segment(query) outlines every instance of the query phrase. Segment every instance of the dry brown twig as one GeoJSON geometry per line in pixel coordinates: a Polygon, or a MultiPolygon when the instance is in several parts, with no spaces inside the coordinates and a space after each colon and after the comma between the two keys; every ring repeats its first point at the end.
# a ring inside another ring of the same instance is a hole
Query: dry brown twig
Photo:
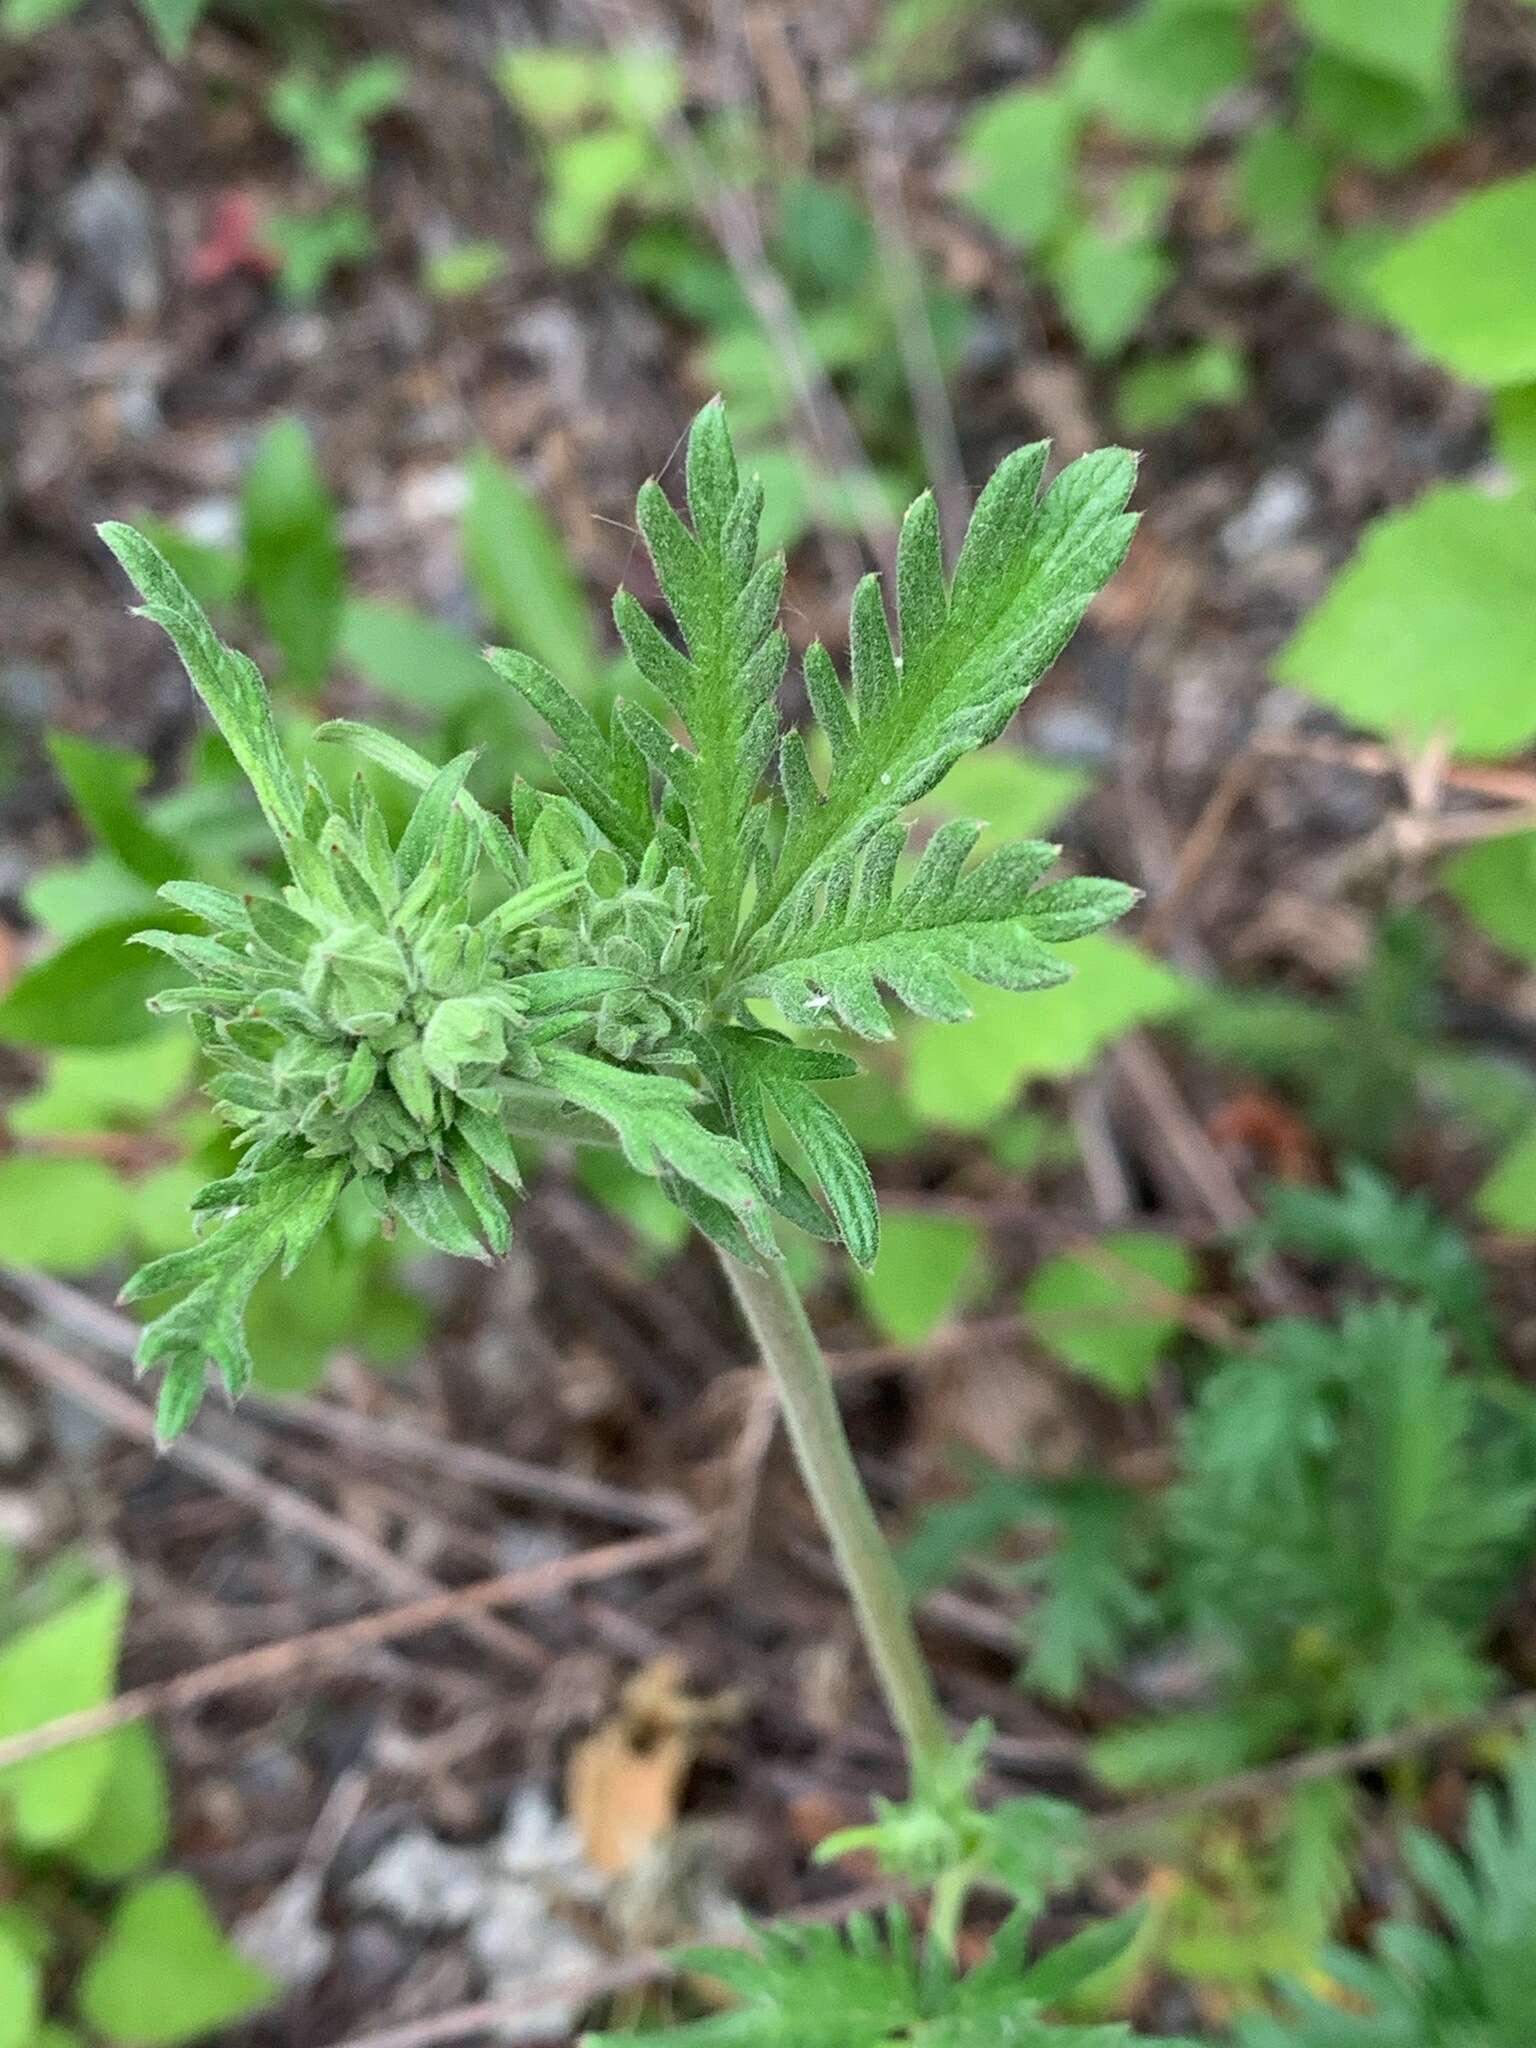
{"type": "Polygon", "coordinates": [[[307,1674],[381,1644],[401,1641],[479,1612],[538,1604],[576,1588],[626,1573],[674,1563],[705,1548],[717,1534],[717,1518],[704,1518],[663,1533],[629,1539],[494,1577],[259,1647],[126,1692],[99,1706],[67,1715],[0,1742],[0,1770],[162,1712],[181,1710],[257,1684],[307,1674]]]}
{"type": "MultiPolygon", "coordinates": [[[[225,1494],[248,1504],[273,1526],[296,1535],[398,1597],[426,1597],[443,1591],[434,1579],[399,1558],[356,1527],[269,1475],[251,1468],[227,1452],[196,1437],[185,1436],[162,1448],[162,1455],[225,1494]]],[[[80,1361],[18,1325],[0,1317],[0,1347],[32,1377],[64,1393],[122,1435],[153,1450],[158,1447],[154,1419],[148,1407],[80,1361]]],[[[536,1639],[490,1615],[471,1613],[462,1622],[481,1644],[520,1669],[543,1669],[549,1656],[536,1639]]]]}

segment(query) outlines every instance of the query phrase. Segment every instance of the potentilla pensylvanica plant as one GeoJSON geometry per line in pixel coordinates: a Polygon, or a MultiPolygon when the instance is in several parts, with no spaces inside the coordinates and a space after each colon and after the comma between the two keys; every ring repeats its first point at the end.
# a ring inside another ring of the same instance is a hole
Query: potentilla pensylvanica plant
{"type": "MultiPolygon", "coordinates": [[[[878,1253],[878,1202],[862,1153],[820,1088],[858,1069],[827,1035],[892,1036],[883,990],[924,1018],[965,1017],[964,975],[1014,991],[1059,984],[1070,970],[1054,949],[1120,916],[1134,892],[1110,880],[1046,879],[1059,849],[1027,841],[972,860],[981,824],[947,822],[909,863],[906,813],[966,751],[997,739],[1127,551],[1134,458],[1110,449],[1073,462],[1042,495],[1043,443],[1006,458],[978,502],[950,580],[931,494],[906,514],[897,554],[895,641],[877,577],[853,596],[849,688],[819,645],[804,656],[815,740],[781,726],[778,699],[789,647],[777,622],[785,565],[757,559],[762,486],[739,474],[722,406],[702,411],[688,439],[686,524],[654,480],[642,488],[636,513],[681,644],[624,591],[613,614],[634,663],[674,720],[621,700],[605,732],[549,671],[521,653],[489,649],[486,659],[554,731],[553,792],[514,787],[502,818],[465,788],[471,754],[436,769],[398,739],[347,721],[320,729],[421,793],[397,840],[361,777],[345,804],[289,765],[256,667],[224,645],[160,552],[129,526],[101,530],[177,651],[259,798],[290,871],[279,893],[243,896],[183,883],[164,893],[208,933],[146,932],[192,979],[159,1003],[188,1013],[211,1067],[209,1093],[234,1132],[241,1164],[197,1199],[207,1227],[194,1245],[143,1267],[125,1297],[178,1296],[145,1327],[139,1362],[163,1371],[158,1426],[170,1438],[193,1418],[211,1366],[236,1397],[251,1375],[242,1322],[252,1287],[274,1262],[291,1271],[354,1184],[380,1214],[447,1252],[485,1259],[507,1248],[521,1134],[615,1144],[713,1241],[782,1398],[786,1422],[913,1765],[913,1802],[888,1811],[870,1837],[896,1872],[935,1887],[928,1946],[949,1966],[968,1885],[1009,1879],[1026,1903],[1051,1826],[1022,1814],[979,1816],[969,1803],[980,1747],[951,1744],[892,1561],[852,1462],[820,1351],[778,1251],[780,1219],[843,1244],[866,1267],[878,1253]]],[[[881,1943],[892,2015],[856,2039],[962,2043],[973,2033],[936,2031],[960,1978],[903,1961],[895,1922],[858,1940],[881,1943]]],[[[815,2042],[762,1979],[731,2042],[815,2042]]],[[[1009,2040],[1032,2041],[1036,2003],[1020,1979],[1009,2040]]],[[[1105,2043],[1120,2030],[1050,2028],[1051,2041],[1105,2043]]],[[[983,2024],[996,2026],[996,1985],[989,1978],[983,2024]]]]}

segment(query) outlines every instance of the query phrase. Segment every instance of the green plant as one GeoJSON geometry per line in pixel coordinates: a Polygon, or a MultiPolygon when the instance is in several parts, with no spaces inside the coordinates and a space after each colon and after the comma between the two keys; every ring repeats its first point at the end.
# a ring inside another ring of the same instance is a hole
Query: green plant
{"type": "MultiPolygon", "coordinates": [[[[422,794],[398,838],[365,780],[340,804],[317,774],[294,773],[255,666],[224,645],[154,544],[124,525],[101,530],[182,658],[254,791],[293,877],[276,897],[169,882],[170,903],[209,928],[142,934],[193,978],[160,1002],[191,1014],[240,1163],[197,1197],[211,1225],[199,1241],[140,1270],[126,1297],[179,1296],[145,1328],[139,1360],[162,1371],[160,1429],[174,1435],[197,1411],[210,1363],[235,1395],[250,1377],[245,1305],[269,1266],[294,1267],[353,1185],[387,1225],[402,1221],[441,1249],[484,1259],[507,1246],[519,1132],[612,1142],[712,1239],[783,1400],[785,1420],[912,1761],[918,1804],[943,1780],[950,1746],[897,1576],[843,1436],[827,1368],[778,1250],[773,1213],[844,1244],[867,1267],[878,1255],[878,1206],[863,1155],[815,1085],[855,1070],[847,1056],[769,1029],[750,1005],[770,1001],[792,1027],[813,1034],[833,1021],[876,1041],[892,1034],[881,988],[931,1019],[965,1016],[964,975],[1016,990],[1059,984],[1069,971],[1052,949],[1120,915],[1132,893],[1109,881],[1044,881],[1056,849],[1023,841],[969,862],[981,828],[961,819],[943,825],[903,877],[904,809],[929,793],[963,754],[997,737],[1126,551],[1133,462],[1118,450],[1082,458],[1040,496],[1044,446],[1010,456],[982,494],[948,582],[933,498],[921,498],[904,521],[896,582],[899,656],[874,577],[854,595],[850,693],[819,646],[806,655],[806,684],[829,766],[818,782],[800,732],[780,733],[776,702],[788,646],[775,624],[784,564],[757,561],[762,485],[741,475],[718,402],[693,423],[686,469],[691,530],[653,481],[636,511],[683,647],[622,591],[614,615],[635,666],[677,718],[672,729],[632,699],[616,703],[607,731],[529,654],[499,651],[489,659],[556,732],[558,794],[514,787],[511,827],[467,794],[468,753],[437,770],[396,738],[348,723],[325,729],[422,794]],[[790,1137],[827,1206],[783,1156],[790,1137]]],[[[949,1972],[969,1871],[942,1872],[922,1984],[949,1972]]],[[[949,2004],[982,1997],[974,1972],[949,2004]]]]}
{"type": "MultiPolygon", "coordinates": [[[[208,8],[209,0],[136,0],[137,6],[166,56],[176,59],[184,55],[196,26],[208,8]]],[[[19,37],[34,34],[75,13],[82,0],[4,0],[0,8],[0,32],[19,37]]]]}
{"type": "MultiPolygon", "coordinates": [[[[170,1798],[158,1746],[142,1722],[0,1770],[0,1812],[5,1828],[0,1864],[0,2040],[15,2048],[52,2048],[75,2037],[58,2023],[73,2010],[108,2048],[171,2048],[198,2040],[270,2003],[277,1988],[223,1939],[197,1886],[182,1876],[144,1874],[166,1854],[170,1798]]],[[[0,1601],[0,1737],[24,1734],[62,1713],[101,1705],[113,1697],[127,1590],[118,1578],[96,1579],[75,1560],[61,1556],[29,1584],[8,1584],[0,1601]]]]}
{"type": "Polygon", "coordinates": [[[1536,1104],[1528,1073],[1514,1063],[1464,1049],[1446,1035],[1440,986],[1442,943],[1433,923],[1420,913],[1398,912],[1384,919],[1361,971],[1331,1000],[1270,991],[1213,989],[1179,1012],[1177,1025],[1204,1053],[1282,1084],[1293,1091],[1322,1135],[1356,1154],[1378,1159],[1389,1156],[1418,1106],[1427,1103],[1455,1114],[1480,1134],[1502,1139],[1536,1104]]]}
{"type": "Polygon", "coordinates": [[[1240,2048],[1453,2048],[1524,2048],[1536,2004],[1536,1742],[1528,1736],[1509,1766],[1505,1802],[1486,1787],[1473,1796],[1464,1863],[1435,1835],[1414,1829],[1403,1836],[1402,1854],[1438,1924],[1396,1914],[1376,1929],[1369,1956],[1341,1949],[1328,1950],[1323,1965],[1340,1997],[1328,2002],[1298,1987],[1287,1998],[1287,2018],[1252,2018],[1240,2028],[1240,2048]]]}
{"type": "MultiPolygon", "coordinates": [[[[1220,1653],[1235,1737],[1251,1757],[1288,1740],[1382,1730],[1467,1709],[1486,1699],[1495,1679],[1480,1650],[1493,1613],[1527,1552],[1536,1504],[1530,1421],[1451,1369],[1449,1347],[1425,1310],[1386,1300],[1347,1312],[1338,1331],[1299,1321],[1271,1325],[1255,1358],[1225,1364],[1202,1388],[1183,1436],[1180,1478],[1167,1502],[1176,1598],[1192,1630],[1220,1653]]],[[[1133,1736],[1118,1751],[1125,1766],[1135,1753],[1133,1736]]]]}
{"type": "Polygon", "coordinates": [[[310,211],[274,213],[266,224],[265,235],[280,263],[278,282],[284,296],[300,305],[319,297],[337,271],[363,263],[375,252],[376,240],[368,215],[356,205],[340,203],[310,211]]]}
{"type": "Polygon", "coordinates": [[[564,46],[523,46],[504,49],[497,65],[498,82],[539,143],[548,190],[539,212],[540,233],[549,256],[562,264],[579,264],[592,256],[603,242],[616,211],[631,201],[650,208],[676,202],[679,183],[662,144],[661,130],[683,101],[683,80],[676,60],[664,51],[636,45],[611,54],[564,46]]]}
{"type": "Polygon", "coordinates": [[[401,100],[408,84],[405,68],[390,58],[367,59],[332,77],[305,65],[289,69],[274,84],[267,103],[273,124],[293,140],[308,173],[328,195],[326,204],[278,214],[267,223],[266,236],[281,261],[278,284],[285,296],[301,304],[317,298],[338,268],[361,262],[374,252],[375,238],[368,214],[347,196],[365,184],[373,157],[368,128],[401,100]]]}
{"type": "Polygon", "coordinates": [[[288,70],[273,86],[268,103],[273,123],[296,143],[307,170],[325,185],[339,188],[356,187],[365,180],[372,158],[367,129],[400,101],[408,84],[404,67],[388,57],[363,61],[332,77],[301,66],[288,70]]]}
{"type": "MultiPolygon", "coordinates": [[[[1049,78],[1000,93],[972,115],[958,144],[962,196],[1002,239],[1032,261],[1054,292],[1067,325],[1090,358],[1113,359],[1136,337],[1177,272],[1165,239],[1180,159],[1208,134],[1216,110],[1234,88],[1260,84],[1265,11],[1240,0],[1143,0],[1110,23],[1091,22],[1075,32],[1049,78]],[[1143,159],[1127,169],[1125,143],[1143,159]],[[1121,147],[1100,152],[1106,131],[1121,147]]],[[[1460,120],[1454,71],[1455,0],[1409,0],[1388,11],[1352,0],[1294,0],[1299,59],[1271,89],[1275,114],[1248,127],[1233,157],[1233,197],[1262,257],[1276,264],[1305,259],[1343,294],[1354,295],[1375,238],[1330,230],[1325,218],[1330,186],[1346,164],[1394,169],[1455,132],[1460,120]]],[[[1127,424],[1156,428],[1194,403],[1229,403],[1242,388],[1217,343],[1204,343],[1175,358],[1154,357],[1129,371],[1122,398],[1127,424]]]]}

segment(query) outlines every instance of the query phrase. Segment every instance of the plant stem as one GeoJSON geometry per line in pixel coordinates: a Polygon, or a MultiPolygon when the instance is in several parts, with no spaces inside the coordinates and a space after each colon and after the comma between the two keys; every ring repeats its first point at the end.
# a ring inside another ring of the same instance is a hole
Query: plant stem
{"type": "Polygon", "coordinates": [[[947,1746],[947,1734],[930,1674],[917,1640],[906,1593],[858,1473],[841,1420],[827,1364],[794,1285],[780,1260],[753,1270],[722,1249],[718,1254],[765,1363],[776,1384],[789,1437],[858,1618],[865,1645],[913,1767],[940,1754],[947,1746]]]}
{"type": "Polygon", "coordinates": [[[929,1913],[928,1928],[929,1938],[943,1956],[952,1963],[958,1959],[959,1939],[964,1923],[966,1905],[972,1881],[972,1869],[968,1862],[944,1872],[934,1885],[929,1913]]]}

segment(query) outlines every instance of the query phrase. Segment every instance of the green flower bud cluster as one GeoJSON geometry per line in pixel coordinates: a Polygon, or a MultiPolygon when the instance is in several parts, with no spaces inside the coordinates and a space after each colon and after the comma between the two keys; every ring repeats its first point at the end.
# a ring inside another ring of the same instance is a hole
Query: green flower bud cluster
{"type": "Polygon", "coordinates": [[[471,757],[463,756],[435,778],[397,846],[390,845],[380,808],[360,776],[344,816],[315,777],[306,790],[303,829],[287,846],[295,882],[278,898],[236,896],[197,885],[170,885],[169,898],[213,927],[207,938],[158,931],[142,935],[197,978],[158,1000],[161,1008],[186,1011],[214,1070],[208,1091],[255,1169],[280,1152],[343,1162],[386,1214],[402,1214],[431,1241],[471,1250],[474,1242],[444,1189],[461,1187],[491,1250],[505,1250],[510,1226],[495,1183],[521,1184],[504,1125],[507,1087],[538,1078],[540,1046],[590,1033],[590,1008],[626,978],[612,967],[590,974],[566,947],[568,964],[521,972],[519,963],[540,950],[530,928],[585,888],[579,869],[552,875],[516,891],[477,920],[470,910],[485,843],[470,814],[456,804],[471,757]]]}

